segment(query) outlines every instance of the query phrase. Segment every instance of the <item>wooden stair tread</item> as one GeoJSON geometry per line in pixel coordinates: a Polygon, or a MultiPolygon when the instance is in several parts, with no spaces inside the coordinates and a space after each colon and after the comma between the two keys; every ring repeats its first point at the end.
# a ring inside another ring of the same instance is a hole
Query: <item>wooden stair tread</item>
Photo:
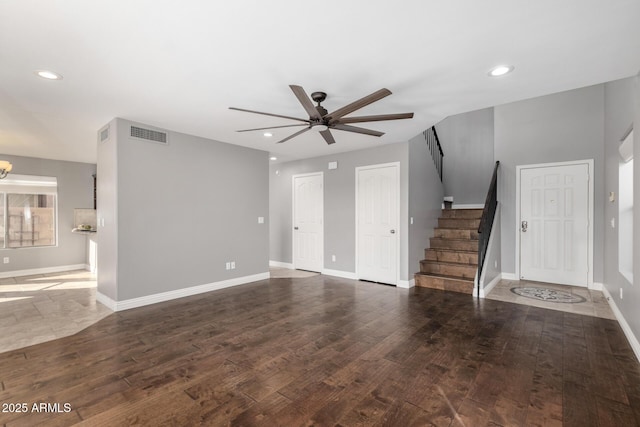
{"type": "Polygon", "coordinates": [[[446,275],[434,273],[426,273],[418,272],[414,275],[428,276],[446,279],[450,280],[454,280],[464,282],[474,283],[474,279],[460,278],[462,277],[446,275]]]}
{"type": "Polygon", "coordinates": [[[452,230],[471,231],[477,231],[478,229],[477,227],[473,227],[455,228],[447,227],[437,226],[439,227],[435,227],[434,230],[452,230]]]}
{"type": "Polygon", "coordinates": [[[424,259],[419,262],[423,262],[437,264],[455,266],[463,266],[465,267],[474,266],[478,266],[474,264],[455,262],[443,261],[432,260],[424,259]]]}
{"type": "Polygon", "coordinates": [[[457,292],[472,295],[474,287],[474,279],[466,279],[439,274],[427,273],[415,273],[414,278],[416,287],[423,288],[437,289],[439,290],[457,292]]]}
{"type": "MultiPolygon", "coordinates": [[[[474,255],[478,253],[478,251],[472,251],[460,250],[448,248],[427,248],[427,250],[431,250],[441,252],[459,253],[464,254],[470,254],[474,255]]],[[[465,239],[461,239],[459,240],[463,240],[465,239]]]]}
{"type": "Polygon", "coordinates": [[[461,241],[470,242],[468,241],[476,242],[479,240],[477,239],[471,239],[457,238],[453,238],[435,237],[431,237],[431,239],[435,239],[449,241],[461,241]]]}
{"type": "Polygon", "coordinates": [[[441,216],[449,218],[454,218],[458,215],[465,216],[469,215],[476,216],[481,216],[484,209],[444,209],[441,216]]]}

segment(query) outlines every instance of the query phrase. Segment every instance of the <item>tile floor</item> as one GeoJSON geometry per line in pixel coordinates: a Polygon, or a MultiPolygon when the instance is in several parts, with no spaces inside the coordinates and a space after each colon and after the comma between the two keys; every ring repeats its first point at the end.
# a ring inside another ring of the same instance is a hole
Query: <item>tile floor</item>
{"type": "Polygon", "coordinates": [[[615,317],[604,295],[601,291],[588,290],[587,288],[530,281],[523,280],[519,281],[501,280],[490,292],[485,298],[490,299],[504,301],[567,312],[615,320],[615,317]],[[538,300],[518,295],[512,292],[510,288],[517,287],[524,287],[529,286],[561,290],[575,294],[584,297],[587,301],[578,303],[563,303],[538,300]]]}
{"type": "Polygon", "coordinates": [[[299,270],[294,270],[285,268],[275,267],[270,267],[270,278],[306,278],[315,276],[319,274],[319,273],[307,271],[299,270]]]}
{"type": "Polygon", "coordinates": [[[81,270],[67,272],[0,279],[0,352],[7,351],[72,335],[93,324],[112,313],[110,310],[95,300],[96,286],[96,276],[86,271],[81,270]]]}

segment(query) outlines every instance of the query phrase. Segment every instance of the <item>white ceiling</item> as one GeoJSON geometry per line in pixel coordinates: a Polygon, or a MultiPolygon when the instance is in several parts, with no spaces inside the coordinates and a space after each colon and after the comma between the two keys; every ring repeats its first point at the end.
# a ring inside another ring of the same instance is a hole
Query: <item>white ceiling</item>
{"type": "Polygon", "coordinates": [[[284,160],[317,156],[407,140],[449,115],[631,76],[640,71],[640,0],[461,0],[399,0],[327,0],[317,3],[288,0],[181,1],[137,0],[17,0],[0,2],[0,153],[88,162],[96,162],[96,130],[116,116],[171,130],[268,151],[284,160]],[[414,120],[368,123],[362,126],[386,132],[381,138],[334,131],[337,143],[329,147],[314,131],[281,144],[273,143],[297,129],[278,130],[270,140],[260,132],[236,133],[238,129],[295,123],[286,120],[228,110],[232,106],[304,118],[308,117],[287,85],[300,84],[307,92],[324,91],[329,95],[323,105],[331,111],[385,86],[394,94],[359,111],[353,115],[415,112],[414,120]],[[516,66],[514,73],[497,79],[486,76],[490,68],[502,63],[516,66]],[[50,69],[65,76],[62,81],[47,81],[33,75],[37,69],[50,69]]]}

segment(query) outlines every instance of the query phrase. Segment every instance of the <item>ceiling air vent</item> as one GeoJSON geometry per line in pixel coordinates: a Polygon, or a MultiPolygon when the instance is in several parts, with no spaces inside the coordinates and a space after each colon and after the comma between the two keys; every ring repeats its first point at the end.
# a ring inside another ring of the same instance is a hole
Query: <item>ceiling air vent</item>
{"type": "Polygon", "coordinates": [[[166,132],[155,130],[143,128],[135,126],[131,126],[130,131],[130,136],[133,138],[164,144],[168,144],[168,136],[166,132]]]}

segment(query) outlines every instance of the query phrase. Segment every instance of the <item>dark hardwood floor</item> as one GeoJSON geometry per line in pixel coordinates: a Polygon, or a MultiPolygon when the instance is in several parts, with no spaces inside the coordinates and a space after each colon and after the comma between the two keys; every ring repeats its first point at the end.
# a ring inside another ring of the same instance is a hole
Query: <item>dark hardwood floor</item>
{"type": "Polygon", "coordinates": [[[274,279],[113,314],[74,336],[0,354],[0,402],[5,412],[0,413],[0,424],[33,426],[42,423],[48,426],[81,423],[92,426],[143,425],[276,425],[501,426],[557,425],[574,426],[632,426],[640,424],[640,366],[616,321],[490,300],[477,301],[466,295],[422,288],[407,289],[320,276],[303,279],[274,279]],[[32,412],[34,403],[60,404],[59,412],[32,412]],[[29,411],[23,414],[6,405],[27,403],[29,411]],[[71,412],[64,412],[65,402],[71,405],[71,412]]]}

